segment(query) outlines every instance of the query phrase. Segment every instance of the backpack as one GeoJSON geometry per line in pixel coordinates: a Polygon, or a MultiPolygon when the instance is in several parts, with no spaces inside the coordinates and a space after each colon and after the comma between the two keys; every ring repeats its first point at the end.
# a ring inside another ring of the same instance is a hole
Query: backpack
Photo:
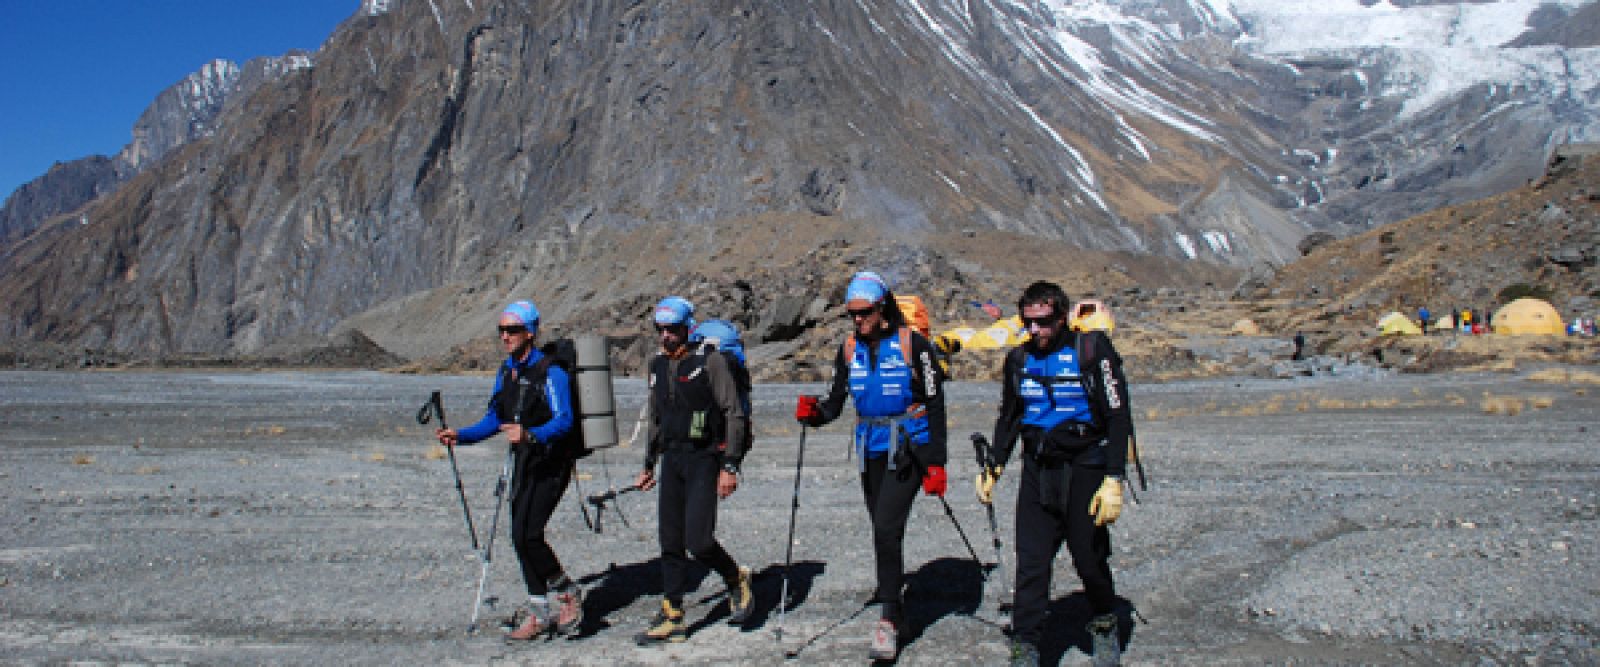
{"type": "Polygon", "coordinates": [[[571,338],[561,338],[545,343],[540,349],[542,357],[534,366],[537,384],[542,384],[552,364],[558,366],[568,375],[569,385],[569,399],[572,404],[572,425],[567,434],[551,447],[552,452],[560,451],[569,454],[575,459],[585,458],[595,451],[585,444],[582,422],[583,409],[580,400],[580,393],[576,387],[577,349],[571,338]]]}
{"type": "MultiPolygon", "coordinates": [[[[1080,381],[1087,396],[1090,391],[1086,378],[1088,371],[1095,361],[1094,352],[1098,347],[1092,343],[1094,337],[1105,335],[1102,331],[1091,330],[1078,333],[1075,345],[1080,371],[1080,381]]],[[[1132,424],[1132,413],[1130,409],[1130,424],[1127,460],[1133,464],[1138,476],[1140,490],[1148,490],[1147,480],[1138,451],[1136,431],[1132,424]]],[[[1094,401],[1089,403],[1093,407],[1094,401]]]]}
{"type": "MultiPolygon", "coordinates": [[[[702,350],[720,352],[728,362],[728,366],[735,380],[741,405],[745,412],[747,419],[751,417],[752,404],[751,399],[753,384],[744,351],[741,334],[735,325],[725,320],[713,319],[699,323],[688,335],[688,343],[700,345],[702,350]]],[[[747,430],[745,449],[747,454],[753,442],[753,428],[747,430]]]]}

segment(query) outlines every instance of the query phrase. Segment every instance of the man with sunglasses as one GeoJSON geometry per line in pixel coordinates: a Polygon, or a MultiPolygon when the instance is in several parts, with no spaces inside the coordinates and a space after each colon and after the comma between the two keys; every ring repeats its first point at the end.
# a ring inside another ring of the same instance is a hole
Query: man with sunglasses
{"type": "Polygon", "coordinates": [[[649,365],[650,415],[647,456],[635,486],[647,492],[659,483],[658,534],[662,552],[663,598],[659,614],[647,629],[636,637],[637,644],[648,645],[687,640],[683,598],[688,591],[690,556],[718,573],[726,583],[731,623],[743,624],[754,608],[750,569],[739,566],[714,536],[719,499],[726,499],[738,488],[740,466],[746,450],[750,426],[736,380],[726,356],[701,345],[692,349],[688,342],[694,323],[692,304],[675,295],[662,300],[654,309],[653,319],[662,349],[649,365]],[[654,469],[659,460],[659,479],[654,469]]]}
{"type": "Polygon", "coordinates": [[[869,655],[873,660],[893,660],[899,654],[899,629],[903,622],[902,590],[904,582],[903,539],[909,513],[919,487],[931,495],[943,495],[946,489],[946,427],[944,398],[940,389],[944,378],[931,343],[909,327],[883,279],[870,271],[856,274],[847,286],[845,298],[853,329],[835,359],[832,382],[827,397],[801,396],[796,411],[797,421],[810,426],[823,426],[840,416],[846,396],[852,398],[859,416],[854,433],[854,454],[858,459],[861,484],[872,525],[877,581],[875,600],[881,604],[881,618],[874,628],[869,655]]]}
{"type": "Polygon", "coordinates": [[[513,541],[530,598],[512,617],[509,640],[530,640],[558,633],[576,633],[582,621],[582,593],[578,584],[568,577],[545,537],[546,526],[570,482],[575,452],[568,438],[575,421],[569,375],[558,365],[547,361],[535,344],[541,315],[530,301],[518,301],[507,306],[499,317],[498,337],[508,356],[499,371],[487,411],[477,423],[462,429],[439,429],[435,434],[445,447],[476,443],[502,433],[513,448],[515,460],[510,503],[513,541]],[[549,591],[556,591],[554,611],[549,598],[549,591]]]}
{"type": "Polygon", "coordinates": [[[1074,332],[1069,329],[1069,299],[1059,285],[1038,281],[1026,288],[1017,304],[1031,339],[1008,353],[1003,365],[1002,400],[994,430],[992,466],[981,471],[976,481],[977,499],[986,505],[993,501],[993,489],[1019,438],[1024,443],[1023,462],[1015,513],[1017,565],[1013,611],[1013,665],[1036,665],[1050,594],[1052,559],[1065,541],[1094,616],[1089,625],[1095,666],[1117,665],[1120,659],[1120,640],[1115,591],[1109,561],[1111,551],[1109,527],[1122,512],[1122,483],[1132,422],[1122,362],[1110,341],[1101,331],[1074,332]]]}

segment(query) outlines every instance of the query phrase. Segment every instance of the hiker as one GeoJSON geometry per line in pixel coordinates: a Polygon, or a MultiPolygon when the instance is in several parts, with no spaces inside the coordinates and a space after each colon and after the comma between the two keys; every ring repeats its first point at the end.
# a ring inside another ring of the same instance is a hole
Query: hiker
{"type": "Polygon", "coordinates": [[[1111,553],[1109,526],[1122,512],[1122,485],[1132,424],[1126,383],[1119,356],[1106,335],[1095,332],[1068,331],[1068,297],[1058,285],[1037,281],[1024,290],[1018,304],[1032,338],[1008,353],[1004,362],[1001,405],[994,429],[994,467],[981,470],[975,483],[978,500],[985,505],[993,501],[993,489],[1018,440],[1023,444],[1022,469],[1015,511],[1016,573],[1013,613],[1013,665],[1036,665],[1050,596],[1052,561],[1064,540],[1094,616],[1089,624],[1095,665],[1116,665],[1120,659],[1119,622],[1109,557],[1111,553]]]}
{"type": "Polygon", "coordinates": [[[646,492],[659,485],[658,534],[662,555],[663,597],[659,614],[636,640],[641,646],[687,640],[683,598],[687,592],[691,556],[720,575],[727,587],[731,623],[743,624],[754,608],[750,569],[738,565],[714,536],[718,502],[734,493],[739,485],[740,464],[750,442],[750,423],[729,359],[706,344],[691,348],[689,341],[694,322],[692,304],[675,295],[659,301],[652,315],[662,350],[649,362],[650,413],[647,454],[635,484],[646,492]],[[654,471],[659,460],[660,476],[654,471]]]}
{"type": "Polygon", "coordinates": [[[541,315],[531,301],[518,301],[507,306],[499,317],[498,337],[508,355],[498,373],[486,413],[476,424],[460,429],[438,429],[435,434],[443,446],[472,445],[501,433],[513,449],[515,461],[510,501],[513,540],[529,599],[513,613],[509,640],[530,640],[554,634],[573,634],[582,622],[582,589],[566,573],[546,538],[546,527],[571,480],[575,453],[567,440],[575,425],[570,378],[560,366],[548,362],[536,345],[541,315]],[[555,591],[554,610],[548,592],[555,591]]]}
{"type": "Polygon", "coordinates": [[[1298,361],[1304,358],[1303,352],[1305,343],[1305,338],[1302,332],[1297,331],[1293,339],[1294,348],[1292,358],[1293,361],[1298,361]]]}
{"type": "Polygon", "coordinates": [[[1430,326],[1431,312],[1425,305],[1418,308],[1418,319],[1425,336],[1430,326]]]}
{"type": "Polygon", "coordinates": [[[857,457],[860,481],[872,526],[877,586],[874,600],[881,604],[881,617],[874,628],[869,656],[877,660],[893,660],[899,652],[899,629],[904,623],[902,591],[904,581],[903,540],[907,520],[918,488],[930,495],[943,495],[946,488],[946,423],[944,398],[940,389],[943,378],[931,342],[910,328],[883,279],[873,272],[858,272],[848,284],[844,301],[854,328],[836,356],[827,397],[800,396],[795,417],[805,426],[822,426],[841,416],[846,396],[853,399],[858,416],[854,432],[853,455],[857,457]]]}

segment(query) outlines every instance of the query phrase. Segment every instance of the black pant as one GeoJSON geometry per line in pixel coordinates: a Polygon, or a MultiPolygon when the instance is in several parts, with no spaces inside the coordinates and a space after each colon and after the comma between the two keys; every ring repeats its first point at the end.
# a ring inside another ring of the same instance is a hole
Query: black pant
{"type": "Polygon", "coordinates": [[[1088,508],[1104,477],[1104,469],[1079,466],[1070,467],[1070,484],[1064,516],[1047,509],[1040,503],[1040,467],[1031,457],[1025,456],[1016,508],[1016,588],[1013,613],[1014,634],[1020,642],[1038,643],[1043,633],[1043,624],[1050,599],[1052,562],[1064,540],[1094,614],[1098,615],[1114,611],[1116,597],[1109,561],[1111,550],[1110,533],[1106,527],[1096,527],[1088,508]]]}
{"type": "Polygon", "coordinates": [[[908,457],[902,455],[894,472],[887,469],[888,456],[882,456],[875,458],[867,458],[860,476],[865,501],[872,524],[877,583],[875,599],[882,604],[882,617],[899,623],[901,619],[902,589],[904,584],[903,539],[912,504],[921,485],[921,476],[908,457]]]}
{"type": "Polygon", "coordinates": [[[534,451],[537,445],[517,447],[510,508],[512,540],[521,566],[526,587],[530,595],[546,595],[550,583],[564,577],[564,571],[552,548],[546,541],[545,532],[548,523],[571,481],[572,463],[570,458],[559,456],[539,456],[534,451]]]}
{"type": "Polygon", "coordinates": [[[659,481],[658,531],[661,546],[664,598],[680,609],[686,591],[690,555],[716,572],[727,581],[735,581],[738,575],[738,565],[714,537],[718,505],[717,487],[721,466],[721,455],[712,448],[680,448],[668,447],[662,457],[659,481]]]}

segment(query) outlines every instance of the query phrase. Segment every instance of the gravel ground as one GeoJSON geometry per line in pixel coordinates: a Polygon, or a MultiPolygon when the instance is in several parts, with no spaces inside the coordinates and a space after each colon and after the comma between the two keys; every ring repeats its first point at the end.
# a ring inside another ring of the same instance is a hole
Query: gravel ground
{"type": "MultiPolygon", "coordinates": [[[[806,664],[863,663],[875,609],[863,609],[872,585],[868,528],[842,423],[808,433],[791,585],[797,602],[784,618],[782,643],[774,635],[799,431],[790,418],[794,395],[821,385],[758,385],[756,443],[741,490],[721,510],[719,534],[734,556],[757,571],[758,613],[746,629],[727,626],[720,579],[706,575],[690,600],[691,638],[679,646],[637,649],[631,641],[659,604],[653,496],[630,493],[590,533],[571,492],[552,521],[553,543],[570,571],[589,586],[588,616],[580,638],[510,645],[492,624],[479,637],[465,635],[478,573],[449,468],[413,415],[430,390],[443,390],[453,426],[477,418],[492,379],[484,376],[417,376],[374,373],[14,372],[0,374],[0,663],[133,662],[228,664],[779,663],[789,648],[806,664]]],[[[1395,376],[1194,382],[1133,387],[1152,485],[1114,528],[1119,589],[1132,617],[1128,664],[1600,664],[1600,539],[1593,528],[1600,517],[1600,386],[1538,382],[1525,375],[1395,376]]],[[[908,531],[909,664],[997,664],[1007,653],[998,606],[1007,584],[983,579],[937,500],[921,498],[908,531]]],[[[969,488],[974,466],[965,434],[989,430],[998,389],[991,383],[952,384],[952,508],[985,563],[994,561],[988,525],[969,488]]],[[[1050,660],[1086,664],[1085,606],[1065,558],[1058,560],[1050,660]]],[[[461,448],[458,457],[480,535],[487,532],[502,447],[461,448]]],[[[642,454],[634,448],[612,450],[582,462],[584,494],[632,478],[642,454]]],[[[490,617],[503,616],[522,590],[505,533],[496,544],[489,589],[506,600],[490,617]]],[[[644,393],[642,381],[620,380],[617,393],[627,433],[644,393]]],[[[1010,500],[997,506],[1010,574],[1010,500]]],[[[1015,498],[1015,477],[1006,477],[1002,497],[1015,498]]]]}

